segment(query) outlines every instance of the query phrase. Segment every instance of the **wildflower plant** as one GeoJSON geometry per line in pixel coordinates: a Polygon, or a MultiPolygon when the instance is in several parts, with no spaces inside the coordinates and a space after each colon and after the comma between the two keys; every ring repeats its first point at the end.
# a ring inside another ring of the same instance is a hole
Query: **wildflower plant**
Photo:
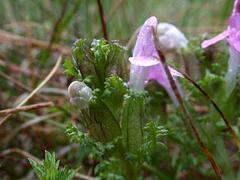
{"type": "MultiPolygon", "coordinates": [[[[70,101],[78,112],[78,121],[73,125],[69,125],[66,132],[72,142],[80,144],[90,152],[89,156],[99,162],[94,171],[96,176],[101,179],[135,179],[141,176],[141,170],[145,168],[151,171],[155,171],[151,164],[154,164],[154,159],[161,149],[166,147],[163,140],[168,135],[185,146],[194,147],[195,144],[189,136],[188,132],[173,135],[175,132],[171,134],[171,128],[175,128],[179,125],[166,127],[157,121],[151,119],[161,119],[162,114],[159,114],[151,104],[151,99],[156,96],[146,90],[153,81],[162,87],[171,99],[174,105],[173,109],[177,112],[180,106],[187,119],[185,123],[187,129],[189,127],[205,155],[212,166],[218,178],[221,179],[221,171],[213,156],[205,144],[202,140],[193,120],[184,103],[184,98],[183,91],[178,81],[178,77],[189,79],[189,77],[175,69],[167,65],[163,54],[161,54],[161,44],[156,43],[158,36],[156,32],[158,23],[156,17],[151,17],[145,21],[140,29],[132,55],[127,61],[127,49],[116,41],[107,41],[103,39],[95,40],[91,42],[81,39],[75,42],[72,50],[73,58],[65,62],[66,74],[75,79],[69,86],[68,90],[70,101]],[[188,138],[188,141],[183,141],[182,137],[188,138]]],[[[204,95],[210,98],[197,84],[190,79],[190,82],[197,86],[204,95]]],[[[173,119],[177,122],[180,117],[176,114],[173,119]]],[[[163,173],[160,177],[166,177],[163,173]]],[[[203,160],[198,160],[199,164],[203,160]]],[[[212,101],[215,107],[215,102],[212,101]]]]}
{"type": "Polygon", "coordinates": [[[120,180],[161,179],[165,180],[182,179],[240,179],[240,129],[240,92],[239,70],[240,58],[239,32],[240,8],[240,0],[221,0],[218,4],[224,7],[222,16],[209,18],[208,21],[198,21],[198,17],[208,17],[207,8],[218,10],[210,6],[216,4],[215,0],[205,2],[206,8],[200,8],[200,1],[187,1],[183,5],[182,1],[141,1],[133,0],[128,2],[120,0],[116,1],[65,1],[40,1],[23,5],[22,11],[31,10],[26,23],[24,13],[15,20],[19,22],[12,23],[11,11],[25,3],[4,1],[2,14],[7,13],[2,24],[9,24],[0,31],[0,40],[3,45],[0,49],[1,81],[0,104],[8,109],[0,110],[1,119],[0,124],[1,128],[0,179],[27,179],[37,178],[43,180],[75,179],[120,180]],[[215,38],[205,41],[207,34],[196,36],[196,34],[208,29],[207,23],[218,21],[230,12],[233,3],[234,7],[226,30],[215,38]],[[177,10],[183,15],[171,17],[171,21],[183,28],[186,35],[175,25],[162,21],[154,16],[142,20],[148,10],[153,14],[160,10],[158,16],[166,16],[177,10]],[[58,71],[63,57],[66,57],[64,66],[66,78],[58,71]],[[11,107],[13,102],[22,104],[28,100],[29,104],[21,107],[11,107]],[[52,58],[60,55],[51,72],[52,58]],[[225,39],[225,46],[210,46],[225,39]],[[82,38],[75,41],[71,50],[69,45],[74,37],[82,38]],[[37,159],[42,155],[43,148],[48,150],[42,160],[37,159]],[[39,20],[46,28],[36,25],[35,20],[39,20]],[[103,39],[90,39],[94,37],[99,37],[102,29],[103,39]],[[23,48],[12,48],[12,43],[23,48]],[[39,101],[50,101],[45,103],[35,103],[39,101]],[[51,12],[51,7],[55,7],[56,11],[51,12]],[[25,160],[21,157],[29,158],[29,163],[25,160]],[[47,152],[55,150],[57,154],[47,152]],[[105,8],[111,11],[105,13],[105,8]],[[114,37],[119,40],[110,40],[114,37]],[[99,16],[99,22],[95,20],[99,16]],[[38,59],[39,63],[34,62],[38,59]],[[10,117],[14,118],[11,122],[10,117]]]}
{"type": "MultiPolygon", "coordinates": [[[[71,138],[73,142],[79,142],[86,147],[92,147],[90,151],[97,153],[97,157],[106,161],[111,160],[105,157],[114,157],[114,159],[121,162],[122,170],[121,175],[130,179],[137,177],[141,168],[145,156],[149,153],[152,148],[157,146],[159,139],[159,132],[154,133],[155,129],[149,124],[149,128],[144,128],[147,119],[146,112],[146,99],[149,95],[144,89],[148,80],[155,80],[166,88],[167,92],[171,92],[168,85],[168,81],[161,68],[160,60],[158,61],[151,28],[156,26],[157,22],[155,17],[151,17],[145,23],[141,29],[132,57],[129,59],[131,63],[129,80],[127,83],[128,75],[128,69],[126,57],[126,48],[120,45],[115,41],[107,41],[103,39],[98,40],[94,40],[90,43],[86,40],[81,39],[76,41],[73,48],[73,61],[66,60],[66,73],[78,80],[71,83],[68,89],[70,100],[79,113],[80,124],[75,127],[71,126],[67,129],[67,133],[71,138]],[[101,153],[99,153],[99,149],[102,149],[101,153]]],[[[173,69],[173,75],[178,74],[173,69]]]]}
{"type": "MultiPolygon", "coordinates": [[[[78,74],[68,73],[69,74],[74,75],[74,78],[81,77],[78,81],[74,81],[69,87],[69,93],[71,101],[80,113],[80,124],[83,128],[84,132],[77,131],[78,127],[72,127],[66,132],[72,137],[80,137],[81,141],[76,141],[76,138],[73,138],[74,142],[79,142],[92,150],[90,151],[97,153],[97,157],[101,159],[110,154],[114,154],[115,158],[122,161],[126,158],[128,153],[138,155],[143,142],[144,99],[145,97],[145,92],[136,92],[128,87],[128,84],[124,80],[126,77],[127,70],[126,61],[126,48],[114,41],[108,42],[103,39],[99,39],[89,43],[85,40],[78,40],[73,47],[73,59],[71,67],[72,71],[68,68],[67,72],[71,71],[78,72],[78,74]]],[[[124,164],[130,164],[130,160],[126,162],[121,162],[124,164]]],[[[126,165],[124,165],[123,171],[127,171],[126,165]]],[[[121,173],[130,176],[130,174],[126,172],[121,173]]],[[[134,165],[133,169],[137,168],[138,165],[134,165]]]]}

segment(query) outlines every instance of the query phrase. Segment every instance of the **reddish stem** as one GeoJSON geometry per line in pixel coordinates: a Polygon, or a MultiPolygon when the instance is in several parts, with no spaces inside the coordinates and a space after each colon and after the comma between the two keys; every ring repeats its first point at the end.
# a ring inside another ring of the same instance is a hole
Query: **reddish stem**
{"type": "Polygon", "coordinates": [[[191,129],[193,134],[197,141],[197,142],[210,163],[218,179],[219,180],[221,180],[222,179],[221,174],[221,170],[220,168],[215,161],[212,154],[211,153],[207,147],[203,142],[198,131],[193,122],[193,120],[190,114],[187,110],[185,106],[182,98],[175,82],[172,76],[167,63],[165,57],[161,51],[162,50],[159,50],[160,44],[155,31],[153,28],[153,34],[155,39],[155,43],[156,47],[159,57],[160,60],[163,65],[164,69],[166,73],[172,89],[179,103],[181,109],[186,118],[187,123],[191,129]]]}
{"type": "Polygon", "coordinates": [[[103,33],[105,39],[108,40],[108,36],[106,24],[106,19],[105,19],[103,6],[101,0],[97,0],[98,7],[101,20],[102,29],[103,33]]]}

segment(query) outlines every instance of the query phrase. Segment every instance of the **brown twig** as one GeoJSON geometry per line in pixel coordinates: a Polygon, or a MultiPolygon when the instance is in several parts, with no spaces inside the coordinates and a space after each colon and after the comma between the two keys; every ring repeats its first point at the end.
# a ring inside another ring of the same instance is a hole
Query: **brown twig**
{"type": "Polygon", "coordinates": [[[9,24],[6,24],[5,27],[7,28],[11,27],[9,28],[15,29],[20,27],[21,28],[29,28],[29,27],[33,28],[37,28],[37,27],[41,28],[42,26],[42,24],[34,22],[28,21],[12,21],[14,22],[9,22],[9,24]]]}
{"type": "Polygon", "coordinates": [[[67,10],[68,4],[68,0],[65,0],[62,6],[62,8],[60,14],[60,15],[54,25],[50,39],[48,44],[47,51],[47,57],[50,52],[51,52],[53,44],[54,44],[57,38],[59,31],[59,26],[60,26],[65,14],[67,10]]]}
{"type": "MultiPolygon", "coordinates": [[[[125,0],[116,0],[118,1],[114,1],[116,2],[110,10],[109,14],[110,15],[106,17],[106,22],[109,23],[109,22],[113,16],[114,16],[117,11],[122,5],[124,1],[125,0]]],[[[100,32],[101,34],[101,29],[102,28],[98,29],[98,32],[97,30],[94,36],[95,37],[99,36],[100,32]]]]}
{"type": "MultiPolygon", "coordinates": [[[[33,48],[48,49],[48,42],[43,41],[35,39],[31,39],[27,38],[17,35],[12,34],[8,32],[1,30],[0,31],[0,43],[11,44],[22,46],[26,46],[30,44],[31,44],[32,49],[33,48]]],[[[53,44],[51,50],[60,52],[65,55],[70,55],[71,53],[71,48],[68,47],[63,45],[57,44],[53,44]]]]}
{"type": "Polygon", "coordinates": [[[55,105],[54,104],[53,102],[42,102],[44,103],[39,103],[25,106],[8,109],[2,110],[0,112],[0,116],[3,115],[5,115],[15,113],[22,111],[27,111],[35,109],[39,109],[51,106],[55,105]]]}
{"type": "Polygon", "coordinates": [[[9,76],[6,74],[0,71],[0,76],[1,76],[9,81],[13,83],[22,89],[27,91],[31,91],[32,90],[20,82],[10,76],[9,76]]]}
{"type": "Polygon", "coordinates": [[[33,160],[37,162],[38,163],[42,163],[42,161],[28,152],[20,149],[18,148],[12,148],[10,149],[4,150],[4,151],[0,153],[0,156],[5,156],[9,154],[15,153],[20,155],[26,158],[32,159],[33,160]]]}
{"type": "MultiPolygon", "coordinates": [[[[0,76],[6,79],[15,85],[23,90],[28,92],[32,92],[32,89],[29,87],[25,85],[21,82],[16,79],[15,79],[10,76],[9,76],[6,74],[0,71],[0,76]]],[[[40,99],[41,100],[50,101],[52,100],[48,97],[41,94],[35,94],[38,96],[36,97],[40,99]]]]}
{"type": "Polygon", "coordinates": [[[236,133],[232,127],[230,123],[226,117],[223,112],[214,100],[215,99],[211,98],[209,94],[203,89],[193,80],[185,73],[173,67],[171,68],[173,68],[184,76],[184,78],[188,80],[190,82],[205,96],[212,104],[216,110],[222,118],[230,133],[232,137],[234,142],[240,150],[240,143],[238,137],[236,133]]]}
{"type": "Polygon", "coordinates": [[[105,39],[108,40],[108,36],[106,24],[106,19],[105,19],[103,6],[101,0],[97,0],[98,7],[101,20],[102,30],[103,34],[105,39]]]}
{"type": "MultiPolygon", "coordinates": [[[[15,129],[6,139],[5,137],[5,140],[3,144],[5,146],[3,146],[4,148],[9,146],[9,145],[14,138],[15,138],[18,133],[24,129],[26,129],[30,127],[32,128],[30,129],[33,129],[35,125],[41,122],[49,120],[52,118],[54,118],[58,116],[62,115],[62,113],[57,113],[59,112],[55,113],[54,113],[41,116],[34,117],[34,118],[28,121],[27,121],[20,126],[15,129]]],[[[46,128],[45,126],[44,128],[46,128]]],[[[35,133],[35,130],[34,131],[35,133]]]]}
{"type": "MultiPolygon", "coordinates": [[[[33,90],[29,87],[23,84],[19,81],[13,78],[2,72],[0,72],[0,76],[1,76],[5,78],[13,83],[17,86],[23,89],[23,90],[27,91],[31,93],[32,91],[33,90]]],[[[42,100],[46,101],[50,101],[52,100],[48,97],[39,93],[40,94],[36,94],[36,98],[37,97],[42,100]]],[[[60,110],[64,112],[67,116],[70,116],[69,112],[68,112],[62,107],[58,105],[56,104],[58,103],[55,103],[55,107],[60,110]]],[[[1,64],[1,60],[0,63],[0,65],[2,65],[6,66],[6,64],[1,64]]],[[[13,63],[14,67],[16,66],[13,63]]]]}
{"type": "MultiPolygon", "coordinates": [[[[22,106],[28,101],[43,87],[51,78],[55,73],[59,67],[62,61],[62,56],[59,56],[59,57],[55,65],[46,78],[31,92],[17,107],[17,108],[22,106]]],[[[7,116],[0,120],[0,126],[5,122],[6,122],[9,117],[11,117],[12,114],[8,114],[7,116]]]]}
{"type": "Polygon", "coordinates": [[[161,51],[160,48],[159,41],[156,34],[155,29],[153,29],[153,33],[154,35],[156,48],[159,56],[159,58],[163,66],[166,73],[172,89],[179,103],[181,109],[186,118],[186,121],[190,128],[191,128],[192,132],[204,154],[205,154],[213,169],[218,179],[220,180],[222,179],[221,170],[214,159],[213,156],[207,147],[203,142],[198,131],[193,122],[193,120],[190,114],[185,106],[182,98],[175,82],[172,76],[167,63],[165,57],[161,51]]]}

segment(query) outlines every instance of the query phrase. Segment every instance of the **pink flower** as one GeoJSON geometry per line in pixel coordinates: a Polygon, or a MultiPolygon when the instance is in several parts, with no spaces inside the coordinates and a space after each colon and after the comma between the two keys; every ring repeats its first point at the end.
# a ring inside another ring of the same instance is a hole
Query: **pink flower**
{"type": "Polygon", "coordinates": [[[230,46],[234,48],[239,52],[240,52],[240,15],[240,0],[236,0],[232,14],[229,20],[229,25],[227,29],[215,37],[209,40],[205,40],[202,44],[202,47],[205,48],[214,44],[222,40],[226,39],[230,45],[230,46]]]}
{"type": "MultiPolygon", "coordinates": [[[[176,98],[169,82],[163,66],[159,58],[155,45],[152,29],[152,28],[156,29],[158,23],[156,17],[150,17],[150,18],[146,20],[139,33],[137,39],[133,52],[133,57],[130,57],[129,60],[131,64],[131,68],[130,77],[129,83],[130,87],[138,91],[143,91],[145,85],[148,81],[153,80],[157,81],[159,84],[163,86],[170,96],[176,105],[177,103],[178,105],[176,98]]],[[[171,72],[174,77],[178,76],[182,76],[180,74],[171,68],[170,69],[171,72]]],[[[175,79],[176,84],[180,87],[178,84],[177,80],[175,79]]]]}
{"type": "Polygon", "coordinates": [[[227,30],[224,31],[215,37],[209,40],[205,40],[202,44],[202,48],[206,48],[222,40],[227,40],[227,41],[229,45],[229,52],[230,56],[229,61],[228,71],[226,75],[227,89],[227,96],[230,95],[234,88],[236,84],[237,72],[239,71],[240,63],[240,0],[236,0],[234,6],[232,14],[230,18],[229,19],[229,24],[227,30]]]}

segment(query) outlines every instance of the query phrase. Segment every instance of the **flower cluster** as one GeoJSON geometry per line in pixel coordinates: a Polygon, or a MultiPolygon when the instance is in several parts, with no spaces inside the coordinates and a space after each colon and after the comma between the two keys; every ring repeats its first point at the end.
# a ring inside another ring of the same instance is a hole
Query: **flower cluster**
{"type": "MultiPolygon", "coordinates": [[[[157,81],[161,85],[163,86],[173,100],[175,104],[178,104],[175,96],[167,76],[164,70],[164,68],[159,58],[155,44],[153,34],[153,29],[157,28],[157,17],[151,17],[147,19],[141,28],[133,51],[133,56],[129,58],[131,65],[130,78],[129,83],[130,87],[138,91],[143,91],[145,85],[148,81],[153,80],[157,81]]],[[[180,87],[175,77],[182,76],[170,67],[169,68],[180,91],[180,87]]]]}

